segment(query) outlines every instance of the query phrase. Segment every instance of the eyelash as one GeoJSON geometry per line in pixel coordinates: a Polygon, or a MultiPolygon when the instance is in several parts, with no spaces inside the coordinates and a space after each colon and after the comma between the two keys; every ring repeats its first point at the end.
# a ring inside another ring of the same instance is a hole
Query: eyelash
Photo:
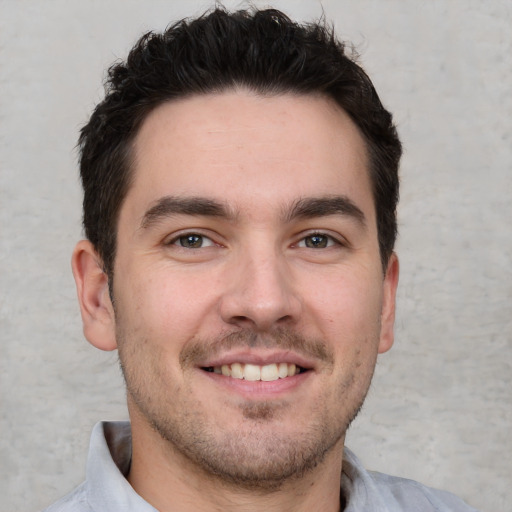
{"type": "Polygon", "coordinates": [[[177,235],[165,243],[165,245],[170,246],[174,245],[180,248],[185,249],[198,249],[212,246],[217,245],[212,239],[212,238],[206,235],[199,232],[185,232],[177,235]],[[187,247],[178,243],[184,239],[190,238],[197,237],[203,242],[206,240],[210,242],[205,247],[202,243],[200,247],[187,247]]]}
{"type": "Polygon", "coordinates": [[[343,243],[337,238],[324,232],[318,231],[314,231],[316,232],[309,233],[303,236],[296,245],[297,246],[303,248],[318,249],[322,249],[338,245],[339,247],[347,244],[343,243]],[[306,240],[314,238],[315,237],[325,239],[327,245],[324,247],[320,246],[314,247],[308,247],[306,240]],[[303,243],[306,245],[299,245],[303,243]]]}

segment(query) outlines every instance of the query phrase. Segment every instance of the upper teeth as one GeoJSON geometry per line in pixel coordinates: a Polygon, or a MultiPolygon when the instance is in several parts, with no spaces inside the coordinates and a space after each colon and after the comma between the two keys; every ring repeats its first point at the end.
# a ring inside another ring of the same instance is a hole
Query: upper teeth
{"type": "Polygon", "coordinates": [[[250,364],[234,363],[230,365],[217,366],[213,368],[213,372],[237,379],[244,379],[250,381],[272,381],[292,376],[300,372],[300,369],[294,364],[283,363],[275,364],[270,364],[262,366],[250,364]]]}

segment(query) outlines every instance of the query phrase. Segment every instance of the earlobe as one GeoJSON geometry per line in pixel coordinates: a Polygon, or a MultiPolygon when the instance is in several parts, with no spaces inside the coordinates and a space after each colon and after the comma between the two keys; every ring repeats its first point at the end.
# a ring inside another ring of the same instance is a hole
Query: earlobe
{"type": "Polygon", "coordinates": [[[396,303],[396,293],[399,277],[399,262],[396,254],[392,253],[387,266],[386,274],[384,278],[383,291],[383,301],[381,317],[381,332],[378,352],[383,353],[387,351],[392,347],[394,340],[395,307],[396,303]]]}
{"type": "Polygon", "coordinates": [[[91,344],[99,349],[109,351],[117,348],[115,333],[115,317],[108,286],[108,278],[102,267],[101,260],[90,241],[82,239],[76,246],[72,256],[72,268],[77,290],[83,325],[84,335],[91,344]]]}

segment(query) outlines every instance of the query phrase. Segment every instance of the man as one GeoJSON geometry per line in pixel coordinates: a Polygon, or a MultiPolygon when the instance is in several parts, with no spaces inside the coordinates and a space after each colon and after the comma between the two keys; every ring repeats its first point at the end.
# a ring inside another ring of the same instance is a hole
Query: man
{"type": "Polygon", "coordinates": [[[130,423],[99,423],[92,434],[86,482],[48,511],[184,511],[220,510],[473,511],[452,495],[405,480],[365,471],[344,444],[345,433],[361,406],[371,381],[377,355],[391,348],[399,261],[393,251],[396,234],[397,174],[401,148],[390,114],[384,109],[366,73],[349,58],[329,30],[321,25],[298,26],[277,10],[229,13],[218,9],[196,20],[179,22],[162,34],[146,34],[133,49],[126,62],[111,67],[105,96],[82,131],[80,141],[82,182],[84,189],[84,225],[87,239],[78,243],[72,261],[86,338],[103,351],[117,349],[126,383],[130,423]]]}

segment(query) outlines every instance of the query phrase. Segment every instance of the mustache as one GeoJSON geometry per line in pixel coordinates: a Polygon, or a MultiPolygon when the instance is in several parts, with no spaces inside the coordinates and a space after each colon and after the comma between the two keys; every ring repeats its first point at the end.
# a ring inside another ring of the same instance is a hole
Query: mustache
{"type": "Polygon", "coordinates": [[[179,355],[179,361],[182,368],[193,366],[215,358],[224,352],[234,349],[259,348],[277,348],[292,351],[309,359],[314,359],[330,366],[334,366],[334,353],[323,340],[306,337],[299,333],[286,329],[279,328],[269,332],[263,333],[248,329],[244,329],[219,336],[212,341],[196,339],[184,346],[179,355]]]}

